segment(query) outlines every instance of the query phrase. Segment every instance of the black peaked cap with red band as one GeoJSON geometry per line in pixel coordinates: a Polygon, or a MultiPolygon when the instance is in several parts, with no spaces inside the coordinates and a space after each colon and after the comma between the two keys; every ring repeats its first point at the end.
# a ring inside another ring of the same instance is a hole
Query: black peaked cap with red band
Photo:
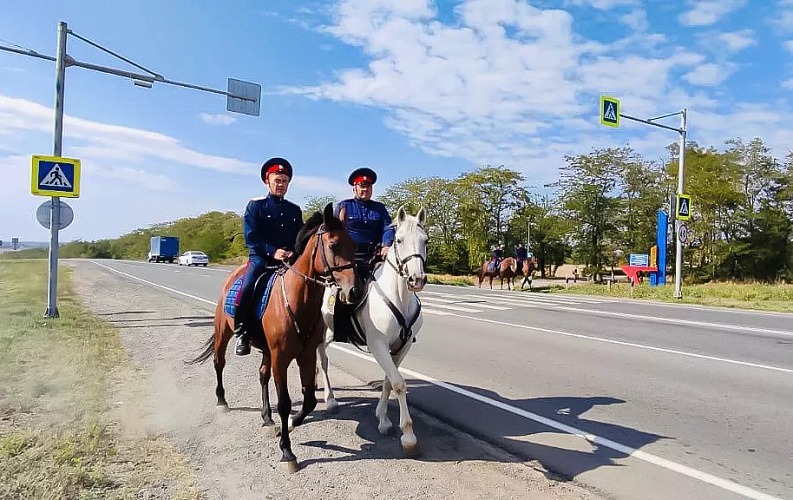
{"type": "Polygon", "coordinates": [[[261,168],[261,178],[263,182],[266,182],[266,178],[269,173],[279,173],[287,175],[291,179],[293,175],[293,170],[291,164],[285,158],[275,157],[266,161],[261,168]]]}
{"type": "Polygon", "coordinates": [[[371,169],[367,167],[363,167],[355,170],[351,173],[348,179],[348,183],[352,186],[361,182],[367,182],[371,184],[375,183],[377,179],[377,174],[371,169]]]}

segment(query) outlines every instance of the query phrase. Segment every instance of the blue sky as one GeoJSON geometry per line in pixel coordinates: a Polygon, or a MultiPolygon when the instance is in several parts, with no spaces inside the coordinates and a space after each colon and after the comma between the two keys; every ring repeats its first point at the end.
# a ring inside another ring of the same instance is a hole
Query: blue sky
{"type": "MultiPolygon", "coordinates": [[[[196,2],[140,0],[136,2],[62,1],[31,0],[6,4],[0,19],[0,44],[13,43],[54,56],[57,22],[66,21],[72,30],[172,79],[225,89],[227,76],[263,85],[262,115],[257,118],[225,112],[225,98],[161,84],[145,90],[124,79],[75,68],[67,69],[64,155],[83,160],[82,197],[68,201],[76,211],[75,222],[61,236],[63,240],[114,237],[136,228],[214,210],[242,210],[249,198],[265,192],[258,178],[259,165],[270,156],[286,156],[297,170],[288,197],[301,204],[310,195],[349,195],[346,176],[355,166],[372,166],[381,175],[376,192],[413,175],[453,177],[484,164],[504,165],[523,172],[530,187],[554,180],[566,154],[583,154],[595,148],[629,144],[651,159],[661,159],[676,134],[625,121],[618,131],[597,125],[598,98],[602,92],[621,98],[623,113],[646,118],[689,108],[689,140],[718,147],[729,137],[762,137],[781,158],[793,148],[793,0],[557,0],[465,0],[461,1],[389,0],[196,2]]],[[[29,194],[30,154],[51,154],[54,64],[0,51],[0,239],[47,240],[47,231],[35,223],[35,208],[46,199],[29,194]]],[[[118,67],[125,65],[70,37],[68,54],[79,60],[118,67]]]]}

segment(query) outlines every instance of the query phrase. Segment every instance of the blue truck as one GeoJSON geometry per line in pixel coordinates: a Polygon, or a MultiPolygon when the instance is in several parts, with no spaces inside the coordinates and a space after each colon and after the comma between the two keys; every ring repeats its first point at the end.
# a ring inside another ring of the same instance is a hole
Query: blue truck
{"type": "Polygon", "coordinates": [[[150,242],[150,251],[148,254],[148,262],[167,262],[171,263],[175,262],[179,254],[179,241],[178,237],[166,236],[152,236],[150,242]]]}

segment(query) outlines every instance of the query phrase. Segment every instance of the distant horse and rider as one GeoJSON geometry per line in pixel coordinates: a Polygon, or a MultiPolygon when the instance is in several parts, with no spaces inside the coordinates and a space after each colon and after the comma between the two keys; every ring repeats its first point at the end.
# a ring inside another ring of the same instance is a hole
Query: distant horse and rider
{"type": "Polygon", "coordinates": [[[500,278],[500,289],[503,289],[505,280],[509,290],[515,289],[514,278],[519,275],[523,278],[520,287],[521,291],[528,284],[530,290],[532,288],[533,274],[537,267],[537,257],[531,256],[520,261],[514,257],[498,258],[492,258],[484,261],[482,265],[478,270],[478,285],[480,289],[485,278],[489,278],[489,285],[492,290],[492,283],[494,278],[500,278]]]}

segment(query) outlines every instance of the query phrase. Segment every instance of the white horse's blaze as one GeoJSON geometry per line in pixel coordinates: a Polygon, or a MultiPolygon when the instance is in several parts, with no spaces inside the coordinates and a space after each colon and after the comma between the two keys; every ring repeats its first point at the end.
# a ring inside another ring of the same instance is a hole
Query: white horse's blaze
{"type": "MultiPolygon", "coordinates": [[[[414,216],[408,215],[403,207],[397,213],[395,241],[387,257],[387,261],[377,272],[374,279],[382,293],[371,292],[356,314],[359,322],[365,333],[368,349],[385,373],[381,395],[375,410],[379,432],[386,435],[393,426],[387,415],[387,404],[392,390],[398,399],[400,411],[401,442],[404,450],[410,454],[417,452],[417,442],[407,404],[407,385],[398,369],[423,324],[423,316],[420,311],[412,329],[412,338],[404,344],[400,338],[400,324],[384,300],[384,296],[394,304],[408,323],[421,305],[415,293],[421,290],[426,282],[424,266],[426,258],[427,235],[424,230],[425,212],[423,208],[414,216]],[[398,351],[391,353],[402,345],[398,351]]],[[[326,347],[333,339],[333,309],[326,295],[322,308],[323,318],[327,327],[325,342],[318,347],[324,381],[325,402],[329,411],[338,407],[328,376],[328,361],[326,347]]]]}

